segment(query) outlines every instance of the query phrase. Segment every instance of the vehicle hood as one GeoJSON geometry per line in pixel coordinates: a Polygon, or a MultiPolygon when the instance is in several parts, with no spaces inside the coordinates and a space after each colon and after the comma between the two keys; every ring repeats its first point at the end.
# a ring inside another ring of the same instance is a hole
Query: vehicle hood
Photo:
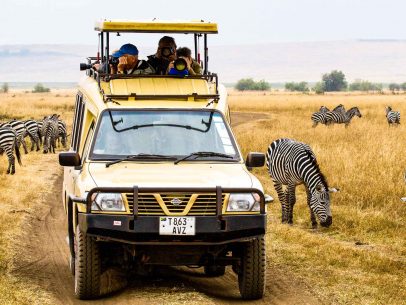
{"type": "Polygon", "coordinates": [[[213,187],[217,186],[226,187],[233,187],[237,188],[242,187],[246,188],[257,187],[257,185],[253,185],[253,177],[247,170],[243,164],[235,163],[221,164],[189,162],[180,163],[176,165],[171,162],[159,163],[132,163],[128,162],[116,164],[106,168],[104,163],[91,162],[88,167],[89,173],[97,187],[132,187],[136,185],[140,187],[213,187]]]}

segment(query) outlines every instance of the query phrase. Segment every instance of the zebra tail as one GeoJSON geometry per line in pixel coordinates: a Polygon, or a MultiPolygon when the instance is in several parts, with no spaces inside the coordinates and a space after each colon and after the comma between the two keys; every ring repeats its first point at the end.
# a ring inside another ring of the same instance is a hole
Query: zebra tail
{"type": "Polygon", "coordinates": [[[21,157],[20,151],[19,150],[18,145],[15,144],[14,146],[17,159],[18,162],[20,166],[22,166],[21,157]]]}

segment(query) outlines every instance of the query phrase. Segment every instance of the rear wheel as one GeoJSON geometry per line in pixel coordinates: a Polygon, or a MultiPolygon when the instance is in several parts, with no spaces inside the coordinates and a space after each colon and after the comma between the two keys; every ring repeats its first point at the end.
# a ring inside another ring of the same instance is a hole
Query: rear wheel
{"type": "Polygon", "coordinates": [[[241,264],[240,269],[238,275],[239,287],[240,293],[243,299],[259,299],[263,297],[265,284],[265,273],[266,259],[265,242],[264,237],[260,237],[253,240],[243,245],[241,260],[241,264]]]}
{"type": "Polygon", "coordinates": [[[75,269],[75,295],[80,299],[92,299],[98,297],[100,294],[100,286],[101,264],[99,247],[95,240],[95,239],[80,231],[78,226],[76,230],[75,240],[76,244],[74,265],[75,269]]]}
{"type": "Polygon", "coordinates": [[[223,276],[225,273],[225,266],[211,265],[207,266],[204,266],[204,271],[205,275],[212,277],[223,276]]]}

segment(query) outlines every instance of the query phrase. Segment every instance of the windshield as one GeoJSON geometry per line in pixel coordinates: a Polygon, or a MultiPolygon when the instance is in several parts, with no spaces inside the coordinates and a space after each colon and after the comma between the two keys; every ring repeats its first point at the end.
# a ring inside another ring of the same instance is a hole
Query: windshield
{"type": "MultiPolygon", "coordinates": [[[[104,112],[94,140],[91,157],[93,159],[116,159],[132,155],[149,154],[179,157],[202,151],[226,154],[234,157],[225,161],[240,160],[234,143],[221,115],[217,112],[189,110],[163,111],[159,110],[153,111],[115,110],[104,112]]],[[[209,160],[219,160],[224,161],[223,157],[210,156],[209,160]]]]}

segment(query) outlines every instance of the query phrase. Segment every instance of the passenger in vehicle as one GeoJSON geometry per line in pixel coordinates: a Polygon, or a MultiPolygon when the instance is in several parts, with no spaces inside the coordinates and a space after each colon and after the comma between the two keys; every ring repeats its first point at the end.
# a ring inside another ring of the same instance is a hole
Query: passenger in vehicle
{"type": "Polygon", "coordinates": [[[112,57],[118,59],[117,72],[121,74],[151,74],[156,73],[154,69],[147,61],[138,59],[138,50],[136,46],[132,44],[124,44],[118,51],[112,54],[112,57]]]}
{"type": "Polygon", "coordinates": [[[175,60],[177,56],[176,55],[176,49],[177,47],[174,38],[169,36],[164,36],[159,40],[158,47],[156,54],[148,56],[148,62],[155,70],[155,74],[160,75],[166,75],[170,62],[175,60]]]}
{"type": "MultiPolygon", "coordinates": [[[[186,47],[182,47],[178,49],[177,48],[176,55],[177,53],[177,58],[182,58],[186,60],[188,73],[190,75],[202,75],[202,69],[200,65],[197,61],[193,59],[191,55],[192,53],[190,49],[186,47]]],[[[172,66],[173,68],[173,64],[172,62],[172,66]]]]}

